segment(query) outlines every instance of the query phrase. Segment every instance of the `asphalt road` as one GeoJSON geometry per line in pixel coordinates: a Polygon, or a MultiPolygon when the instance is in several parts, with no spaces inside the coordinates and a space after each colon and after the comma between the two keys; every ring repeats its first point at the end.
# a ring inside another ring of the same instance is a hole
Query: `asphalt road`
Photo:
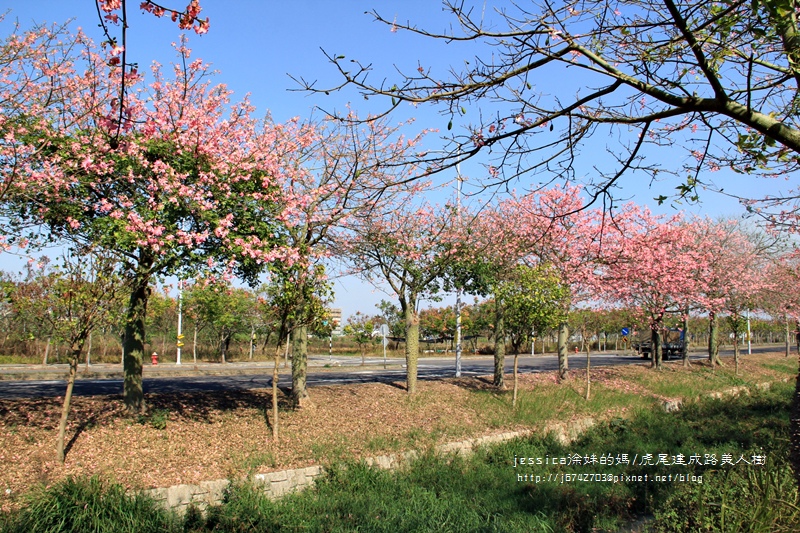
{"type": "MultiPolygon", "coordinates": [[[[144,377],[144,393],[162,393],[243,390],[272,387],[272,368],[269,362],[247,374],[231,375],[178,375],[167,377],[144,377]]],[[[401,359],[389,359],[389,367],[384,370],[382,358],[368,358],[366,367],[360,367],[360,358],[341,358],[348,364],[333,368],[323,368],[328,360],[328,356],[315,356],[311,358],[307,381],[309,386],[379,382],[405,382],[405,372],[401,359]]],[[[63,396],[67,380],[63,379],[46,380],[0,381],[0,399],[13,399],[63,396]]],[[[73,394],[77,396],[108,395],[121,394],[123,383],[121,379],[80,379],[75,382],[73,394]]],[[[454,357],[420,358],[418,365],[418,377],[422,380],[433,380],[454,376],[454,357]]],[[[557,369],[557,359],[555,355],[533,356],[519,356],[519,373],[550,371],[557,369]]],[[[491,356],[470,356],[462,358],[462,376],[489,375],[493,373],[493,360],[491,356]]],[[[650,363],[637,356],[600,352],[591,356],[592,367],[650,363]]],[[[569,365],[571,369],[583,369],[586,365],[585,355],[570,354],[569,365]]],[[[287,370],[282,369],[278,386],[289,388],[292,382],[287,370]]],[[[753,347],[753,354],[775,351],[775,347],[753,347]]],[[[506,356],[506,370],[509,374],[513,368],[513,356],[506,356]]],[[[691,354],[691,359],[706,359],[706,355],[698,352],[691,354]]],[[[729,351],[721,351],[722,356],[733,354],[729,351]]],[[[187,373],[191,367],[187,364],[187,373]]]]}

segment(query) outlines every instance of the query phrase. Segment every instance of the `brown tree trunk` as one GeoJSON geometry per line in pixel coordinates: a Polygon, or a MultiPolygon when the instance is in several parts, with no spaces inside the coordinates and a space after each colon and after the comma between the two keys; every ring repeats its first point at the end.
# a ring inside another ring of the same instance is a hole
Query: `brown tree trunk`
{"type": "Polygon", "coordinates": [[[714,312],[710,312],[709,315],[709,333],[708,348],[709,360],[713,368],[714,367],[720,365],[719,354],[718,329],[718,323],[717,318],[714,312]]]}
{"type": "Polygon", "coordinates": [[[228,347],[228,336],[223,334],[220,341],[220,347],[221,363],[224,364],[226,363],[226,355],[228,347]]]}
{"type": "Polygon", "coordinates": [[[249,348],[249,360],[252,360],[254,355],[255,339],[255,327],[251,325],[250,339],[249,348]]]}
{"type": "Polygon", "coordinates": [[[585,400],[588,401],[590,400],[591,392],[591,386],[590,371],[591,365],[590,352],[590,348],[587,343],[586,352],[586,389],[585,400]]]}
{"type": "Polygon", "coordinates": [[[790,329],[788,315],[785,318],[785,357],[789,358],[790,354],[790,348],[791,344],[790,339],[790,329]]]}
{"type": "Polygon", "coordinates": [[[684,311],[683,322],[683,333],[684,337],[683,344],[683,365],[686,369],[690,366],[689,361],[689,319],[689,312],[688,308],[684,311]]]}
{"type": "Polygon", "coordinates": [[[417,371],[419,351],[419,318],[414,307],[416,297],[409,298],[410,302],[401,302],[405,317],[406,342],[405,351],[407,371],[407,391],[410,395],[416,393],[417,381],[417,371]]]}
{"type": "Polygon", "coordinates": [[[62,408],[62,412],[59,424],[56,451],[58,461],[62,464],[65,462],[65,436],[71,401],[78,364],[83,345],[83,341],[79,340],[72,344],[71,351],[69,373],[66,391],[62,408]]]}
{"type": "Polygon", "coordinates": [[[569,328],[568,323],[565,321],[559,325],[557,341],[558,359],[559,370],[558,371],[558,377],[559,381],[565,380],[568,376],[568,350],[569,328]]]}
{"type": "MultiPolygon", "coordinates": [[[[272,377],[272,418],[271,422],[273,439],[277,441],[279,434],[279,415],[278,392],[279,375],[280,355],[280,341],[276,347],[274,361],[274,365],[272,377]]],[[[288,354],[288,347],[289,339],[287,334],[286,343],[286,349],[288,354]]]]}
{"type": "Polygon", "coordinates": [[[519,357],[518,350],[515,350],[514,356],[513,371],[513,389],[512,406],[516,407],[518,395],[518,359],[519,357]]]}
{"type": "Polygon", "coordinates": [[[148,298],[148,277],[143,275],[138,277],[133,284],[127,312],[123,342],[123,359],[124,381],[123,397],[126,408],[129,414],[137,414],[145,412],[145,405],[143,392],[142,373],[144,353],[146,307],[148,298]]]}
{"type": "Polygon", "coordinates": [[[47,366],[48,362],[48,357],[51,345],[51,343],[52,337],[48,336],[47,342],[45,350],[42,364],[47,366]]]}
{"type": "Polygon", "coordinates": [[[301,408],[310,405],[310,398],[306,387],[307,373],[308,341],[307,330],[307,326],[303,325],[298,325],[292,331],[292,402],[295,408],[301,408]]]}
{"type": "Polygon", "coordinates": [[[502,305],[496,297],[495,302],[495,333],[494,356],[494,370],[493,385],[500,389],[505,389],[504,375],[505,353],[505,336],[504,319],[502,305]]]}

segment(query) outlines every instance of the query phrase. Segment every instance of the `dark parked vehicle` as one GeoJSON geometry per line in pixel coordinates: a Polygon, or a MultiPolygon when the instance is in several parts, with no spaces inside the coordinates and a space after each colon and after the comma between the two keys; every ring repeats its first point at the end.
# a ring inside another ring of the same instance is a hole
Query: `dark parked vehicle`
{"type": "MultiPolygon", "coordinates": [[[[662,352],[664,359],[675,358],[682,358],[687,354],[688,346],[685,337],[685,331],[681,329],[671,328],[665,333],[662,343],[662,352]]],[[[632,343],[632,348],[645,359],[649,359],[652,355],[652,342],[649,340],[632,343]]]]}

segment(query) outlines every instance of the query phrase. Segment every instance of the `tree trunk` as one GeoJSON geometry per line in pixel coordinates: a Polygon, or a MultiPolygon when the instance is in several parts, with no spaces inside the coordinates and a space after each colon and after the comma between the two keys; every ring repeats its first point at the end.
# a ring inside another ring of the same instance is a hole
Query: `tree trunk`
{"type": "Polygon", "coordinates": [[[495,334],[494,357],[494,373],[493,384],[500,389],[505,389],[504,375],[505,353],[505,338],[504,319],[502,307],[496,297],[495,302],[495,334]]]}
{"type": "Polygon", "coordinates": [[[255,339],[255,327],[251,326],[250,338],[249,351],[249,360],[252,360],[254,355],[255,339]]]}
{"type": "Polygon", "coordinates": [[[800,354],[800,320],[797,320],[795,324],[795,330],[796,346],[798,354],[800,354]]]}
{"type": "Polygon", "coordinates": [[[512,407],[516,407],[518,395],[518,360],[519,356],[518,354],[518,350],[515,350],[514,356],[513,373],[513,388],[512,407]]]}
{"type": "Polygon", "coordinates": [[[295,408],[301,408],[310,404],[310,398],[306,387],[307,371],[308,343],[307,326],[303,325],[298,325],[292,331],[292,403],[295,408]]]}
{"type": "Polygon", "coordinates": [[[416,392],[417,380],[417,366],[419,351],[419,318],[414,307],[416,297],[412,297],[409,302],[402,305],[405,317],[406,342],[405,351],[407,371],[407,390],[408,394],[413,394],[416,392]]]}
{"type": "Polygon", "coordinates": [[[220,341],[220,347],[221,363],[226,364],[226,356],[229,344],[229,338],[230,338],[227,334],[223,334],[220,341]]]}
{"type": "Polygon", "coordinates": [[[790,354],[790,329],[788,315],[785,318],[785,357],[789,358],[790,354]]]}
{"type": "Polygon", "coordinates": [[[51,345],[51,343],[52,337],[48,336],[46,347],[44,355],[42,364],[47,366],[48,362],[48,357],[51,345]]]}
{"type": "Polygon", "coordinates": [[[712,368],[720,364],[719,357],[718,328],[718,324],[716,316],[714,312],[710,312],[709,315],[709,334],[708,345],[709,361],[711,362],[712,368]]]}
{"type": "Polygon", "coordinates": [[[661,370],[662,368],[662,360],[663,356],[660,333],[661,327],[661,321],[660,319],[651,326],[651,356],[652,358],[651,367],[661,370]]]}
{"type": "Polygon", "coordinates": [[[559,381],[565,380],[568,376],[568,348],[569,328],[568,323],[565,321],[559,324],[557,343],[558,349],[558,366],[559,364],[558,377],[559,381]]]}
{"type": "Polygon", "coordinates": [[[91,356],[92,342],[92,338],[93,336],[91,332],[89,333],[88,342],[86,360],[86,372],[88,372],[90,368],[91,364],[91,356]]]}
{"type": "MultiPolygon", "coordinates": [[[[277,441],[279,434],[279,416],[278,393],[279,372],[280,358],[280,342],[278,342],[275,352],[273,373],[272,376],[272,418],[271,422],[273,439],[277,441]]],[[[286,344],[287,353],[289,340],[287,335],[286,344]]]]}
{"type": "Polygon", "coordinates": [[[735,375],[739,376],[739,358],[740,350],[739,345],[738,332],[734,331],[733,347],[734,353],[735,375]]]}
{"type": "Polygon", "coordinates": [[[65,435],[74,385],[79,359],[83,345],[83,340],[74,341],[71,351],[69,373],[66,391],[63,404],[57,439],[57,459],[62,465],[65,461],[65,435]]]}
{"type": "Polygon", "coordinates": [[[690,366],[689,361],[689,319],[689,312],[688,308],[684,311],[683,322],[683,334],[684,338],[683,343],[683,365],[686,369],[690,366]]]}
{"type": "Polygon", "coordinates": [[[198,329],[196,324],[194,325],[193,342],[193,362],[196,368],[197,362],[197,339],[198,329]]]}
{"type": "Polygon", "coordinates": [[[591,390],[590,367],[591,363],[590,354],[590,349],[587,344],[586,355],[586,393],[585,397],[586,401],[590,401],[591,390]]]}
{"type": "Polygon", "coordinates": [[[143,392],[142,373],[144,356],[145,326],[146,308],[148,297],[148,276],[138,275],[133,284],[126,319],[123,343],[124,397],[124,403],[129,414],[138,414],[145,412],[145,405],[143,392]]]}

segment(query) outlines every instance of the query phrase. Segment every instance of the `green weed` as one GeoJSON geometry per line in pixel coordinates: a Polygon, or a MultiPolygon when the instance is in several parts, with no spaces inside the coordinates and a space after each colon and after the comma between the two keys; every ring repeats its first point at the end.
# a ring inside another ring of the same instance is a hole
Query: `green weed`
{"type": "Polygon", "coordinates": [[[0,519],[0,531],[7,533],[46,532],[50,533],[69,532],[150,532],[154,533],[180,531],[177,518],[171,513],[163,509],[152,499],[144,495],[127,495],[123,486],[104,482],[97,478],[69,478],[47,489],[42,489],[27,496],[27,506],[17,512],[0,519]]]}

